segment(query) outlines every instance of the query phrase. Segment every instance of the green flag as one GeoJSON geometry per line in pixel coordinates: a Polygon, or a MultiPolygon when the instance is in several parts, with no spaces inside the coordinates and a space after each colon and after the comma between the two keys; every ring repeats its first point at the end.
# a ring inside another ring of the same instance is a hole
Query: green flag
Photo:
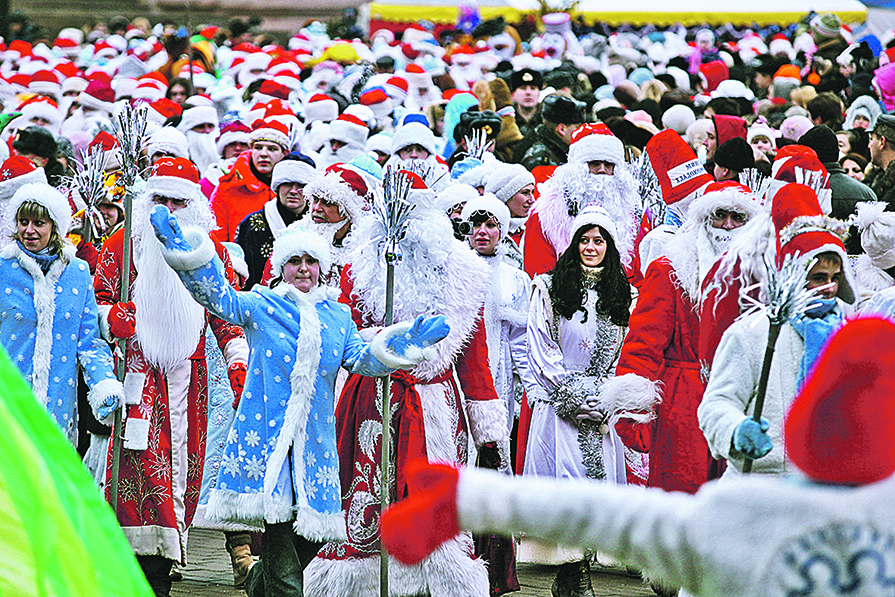
{"type": "Polygon", "coordinates": [[[42,405],[38,403],[19,371],[11,362],[5,350],[0,348],[0,497],[0,597],[58,597],[152,596],[152,592],[115,517],[81,462],[75,450],[42,405]]]}

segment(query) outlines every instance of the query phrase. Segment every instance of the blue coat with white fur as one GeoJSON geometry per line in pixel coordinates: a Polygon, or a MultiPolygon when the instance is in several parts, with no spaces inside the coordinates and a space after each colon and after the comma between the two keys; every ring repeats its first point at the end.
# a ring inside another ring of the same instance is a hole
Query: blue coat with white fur
{"type": "Polygon", "coordinates": [[[123,390],[115,376],[111,352],[99,331],[97,309],[92,280],[87,263],[74,257],[74,247],[67,246],[44,276],[36,261],[22,251],[15,241],[0,250],[0,325],[0,341],[20,370],[32,386],[35,395],[73,443],[77,443],[77,366],[80,361],[90,391],[88,398],[94,412],[110,395],[122,396],[123,390]]]}
{"type": "Polygon", "coordinates": [[[334,414],[334,386],[339,366],[363,375],[380,376],[394,371],[373,357],[367,344],[360,337],[347,306],[337,303],[332,290],[320,286],[305,294],[284,282],[273,289],[257,286],[250,292],[237,292],[227,283],[209,238],[189,230],[184,232],[194,251],[165,251],[166,260],[178,273],[194,298],[216,315],[244,328],[250,349],[247,380],[224,450],[217,486],[211,493],[206,516],[210,519],[258,524],[285,522],[295,518],[295,533],[315,541],[346,540],[346,529],[341,494],[334,414]]]}

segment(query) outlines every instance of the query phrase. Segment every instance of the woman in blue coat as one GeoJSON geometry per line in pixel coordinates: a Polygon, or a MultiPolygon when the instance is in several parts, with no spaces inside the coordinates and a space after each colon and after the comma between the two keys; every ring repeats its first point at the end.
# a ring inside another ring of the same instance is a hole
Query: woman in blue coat
{"type": "Polygon", "coordinates": [[[73,444],[77,444],[77,370],[80,363],[90,392],[87,396],[98,420],[107,419],[123,398],[123,387],[115,376],[111,351],[99,332],[97,309],[92,279],[87,263],[75,257],[75,248],[63,238],[71,222],[71,209],[66,198],[54,188],[44,183],[30,183],[22,186],[11,199],[3,215],[0,263],[0,342],[31,385],[38,400],[42,402],[73,444]]]}
{"type": "Polygon", "coordinates": [[[247,380],[224,452],[217,486],[210,496],[207,515],[210,519],[265,525],[261,565],[251,570],[244,586],[248,595],[302,595],[302,572],[324,542],[347,539],[345,514],[342,510],[334,411],[334,385],[340,365],[352,372],[372,376],[387,375],[399,367],[411,366],[426,356],[426,347],[444,338],[450,330],[441,316],[384,329],[370,345],[362,340],[346,306],[335,301],[339,290],[320,285],[319,271],[329,271],[329,245],[318,234],[297,226],[290,227],[276,240],[270,264],[276,277],[269,288],[257,286],[250,292],[237,292],[227,282],[208,236],[194,229],[182,230],[164,207],[154,210],[151,218],[156,234],[165,247],[165,257],[198,302],[223,319],[243,327],[250,349],[247,380]],[[419,355],[414,361],[408,353],[419,355]]]}

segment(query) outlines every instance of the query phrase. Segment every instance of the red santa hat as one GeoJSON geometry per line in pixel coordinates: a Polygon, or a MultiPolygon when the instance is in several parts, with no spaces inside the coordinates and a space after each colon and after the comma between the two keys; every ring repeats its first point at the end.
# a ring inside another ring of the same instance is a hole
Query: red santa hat
{"type": "Polygon", "coordinates": [[[189,202],[195,200],[205,200],[199,184],[200,177],[197,167],[188,159],[181,157],[163,157],[154,164],[146,184],[145,191],[150,197],[160,196],[185,200],[189,202]]]}
{"type": "Polygon", "coordinates": [[[363,93],[360,98],[360,103],[369,107],[377,118],[382,118],[387,116],[392,110],[392,104],[391,100],[383,88],[373,88],[363,93]]]}
{"type": "Polygon", "coordinates": [[[133,94],[133,98],[139,98],[146,99],[150,101],[155,101],[164,97],[167,91],[168,83],[164,76],[159,73],[149,73],[139,78],[139,82],[133,94]]]}
{"type": "Polygon", "coordinates": [[[829,178],[828,173],[813,149],[802,145],[787,145],[780,149],[776,154],[771,173],[772,179],[768,188],[768,200],[772,201],[775,194],[785,185],[793,182],[804,183],[808,177],[813,177],[818,183],[817,187],[813,189],[818,196],[818,200],[826,214],[831,211],[832,201],[832,195],[829,185],[829,178]]]}
{"type": "Polygon", "coordinates": [[[105,155],[104,166],[104,170],[115,170],[120,169],[121,165],[120,156],[120,147],[117,139],[108,133],[101,130],[88,145],[88,152],[94,147],[99,146],[103,151],[105,155]]]}
{"type": "Polygon", "coordinates": [[[31,76],[31,80],[27,90],[33,93],[51,97],[58,101],[61,95],[62,87],[56,74],[50,70],[43,69],[36,72],[31,76]]]}
{"type": "Polygon", "coordinates": [[[838,288],[837,296],[844,301],[851,304],[855,301],[854,289],[855,285],[843,242],[848,230],[848,223],[830,218],[823,214],[814,191],[809,187],[795,182],[786,185],[774,196],[771,207],[771,216],[776,232],[777,254],[777,266],[781,267],[786,257],[812,259],[821,253],[832,252],[840,257],[843,275],[838,288]]]}
{"type": "Polygon", "coordinates": [[[119,50],[105,40],[100,40],[94,44],[93,55],[94,60],[102,58],[114,58],[118,56],[119,50]]]}
{"type": "Polygon", "coordinates": [[[354,146],[363,148],[369,133],[369,129],[364,122],[355,116],[343,113],[335,120],[330,123],[329,136],[329,140],[337,140],[354,146]]]}
{"type": "Polygon", "coordinates": [[[310,97],[304,106],[305,123],[308,127],[312,122],[319,121],[329,122],[338,118],[339,112],[339,107],[337,102],[325,94],[317,93],[310,97]]]}
{"type": "Polygon", "coordinates": [[[290,88],[289,88],[284,85],[273,80],[267,79],[262,82],[258,89],[259,94],[266,96],[270,99],[275,99],[287,100],[291,92],[290,88]]]}
{"type": "Polygon", "coordinates": [[[329,271],[331,264],[331,256],[328,242],[319,234],[306,228],[299,222],[294,222],[284,229],[274,242],[271,258],[271,270],[274,276],[282,276],[284,265],[294,256],[310,255],[319,261],[321,272],[329,271]]]}
{"type": "Polygon", "coordinates": [[[35,183],[42,183],[47,184],[47,180],[44,169],[38,167],[29,159],[19,156],[13,156],[4,161],[0,167],[0,204],[4,203],[9,200],[20,187],[26,184],[35,183]]]}
{"type": "Polygon", "coordinates": [[[53,187],[43,182],[35,182],[21,185],[14,193],[4,213],[4,226],[6,231],[15,230],[15,217],[20,206],[28,201],[39,204],[46,208],[55,225],[55,229],[61,237],[65,237],[71,225],[72,215],[72,209],[68,199],[53,187]]]}
{"type": "MultiPolygon", "coordinates": [[[[673,205],[692,197],[694,193],[714,180],[707,172],[688,143],[674,130],[668,129],[653,136],[645,147],[645,152],[662,190],[663,199],[667,205],[673,205]]],[[[682,203],[679,207],[687,207],[682,203]]]]}
{"type": "Polygon", "coordinates": [[[32,118],[39,117],[49,122],[50,126],[51,132],[57,132],[63,121],[63,115],[56,102],[52,99],[48,97],[39,95],[31,98],[22,103],[17,110],[22,114],[21,118],[30,122],[32,118]]]}
{"type": "Polygon", "coordinates": [[[87,79],[81,76],[72,76],[65,79],[61,84],[61,93],[64,94],[69,91],[76,91],[79,93],[85,90],[89,83],[87,79]]]}
{"type": "MultiPolygon", "coordinates": [[[[392,76],[385,81],[384,88],[387,94],[399,104],[403,104],[407,97],[409,86],[407,80],[399,76],[392,76]]],[[[409,65],[415,67],[420,70],[423,70],[417,65],[409,65]]]]}
{"type": "Polygon", "coordinates": [[[57,37],[53,43],[53,51],[58,55],[69,58],[73,58],[78,55],[80,48],[78,42],[73,39],[66,37],[57,37]]]}
{"type": "Polygon", "coordinates": [[[709,93],[715,90],[721,82],[729,78],[729,70],[727,64],[721,60],[717,60],[706,63],[700,66],[699,75],[703,83],[705,93],[709,93]]]}
{"type": "Polygon", "coordinates": [[[114,92],[109,84],[99,79],[95,79],[89,82],[85,90],[79,94],[78,101],[81,105],[104,112],[111,116],[114,111],[114,107],[115,97],[114,92]]]}
{"type": "Polygon", "coordinates": [[[357,222],[366,208],[369,194],[369,189],[363,177],[358,173],[342,164],[335,164],[330,166],[305,187],[304,194],[307,198],[319,197],[338,205],[342,213],[352,222],[357,222]]]}
{"type": "MultiPolygon", "coordinates": [[[[431,77],[419,64],[409,64],[405,70],[405,74],[408,85],[417,88],[424,88],[430,86],[432,83],[431,77]]],[[[472,54],[472,50],[470,49],[468,54],[472,54]]]]}
{"type": "Polygon", "coordinates": [[[216,141],[216,147],[219,154],[223,154],[224,148],[231,143],[242,142],[248,145],[251,143],[250,134],[252,129],[240,121],[236,120],[226,123],[220,127],[220,133],[216,141]]]}
{"type": "Polygon", "coordinates": [[[822,483],[842,485],[865,485],[888,479],[895,471],[895,443],[891,440],[895,427],[895,367],[895,324],[886,319],[864,318],[849,322],[833,335],[817,362],[811,375],[794,401],[785,419],[784,432],[787,456],[807,476],[822,483]]]}
{"type": "Polygon", "coordinates": [[[760,213],[762,209],[762,204],[760,200],[747,186],[735,181],[710,182],[705,188],[703,195],[693,199],[687,211],[687,218],[707,222],[717,210],[721,209],[738,212],[746,215],[747,219],[751,219],[760,213]]]}
{"type": "Polygon", "coordinates": [[[168,119],[175,116],[179,116],[183,110],[181,105],[164,97],[149,104],[149,109],[147,113],[147,120],[160,124],[164,123],[168,119]]]}
{"type": "Polygon", "coordinates": [[[288,151],[291,146],[289,131],[286,125],[276,120],[259,119],[253,123],[250,135],[250,143],[261,141],[276,143],[288,151]]]}
{"type": "Polygon", "coordinates": [[[604,123],[596,124],[583,124],[573,132],[568,157],[568,163],[586,163],[592,161],[607,161],[619,166],[624,164],[624,146],[621,140],[616,137],[604,123]]]}
{"type": "Polygon", "coordinates": [[[32,46],[29,42],[22,40],[12,40],[8,46],[6,59],[20,60],[32,57],[32,46]]]}

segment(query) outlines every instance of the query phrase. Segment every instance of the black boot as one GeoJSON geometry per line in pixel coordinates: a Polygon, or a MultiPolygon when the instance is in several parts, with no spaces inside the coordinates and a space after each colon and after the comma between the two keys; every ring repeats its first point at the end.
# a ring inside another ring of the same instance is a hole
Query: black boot
{"type": "Polygon", "coordinates": [[[654,580],[650,582],[650,587],[655,594],[660,597],[677,597],[679,589],[674,588],[670,588],[654,580]]]}
{"type": "Polygon", "coordinates": [[[552,586],[552,593],[553,597],[595,597],[590,576],[590,569],[588,560],[582,560],[582,561],[564,564],[559,567],[556,578],[552,586]]]}
{"type": "Polygon", "coordinates": [[[138,555],[137,560],[146,578],[156,597],[169,597],[172,584],[170,574],[173,560],[168,559],[161,556],[146,556],[138,555]]]}

